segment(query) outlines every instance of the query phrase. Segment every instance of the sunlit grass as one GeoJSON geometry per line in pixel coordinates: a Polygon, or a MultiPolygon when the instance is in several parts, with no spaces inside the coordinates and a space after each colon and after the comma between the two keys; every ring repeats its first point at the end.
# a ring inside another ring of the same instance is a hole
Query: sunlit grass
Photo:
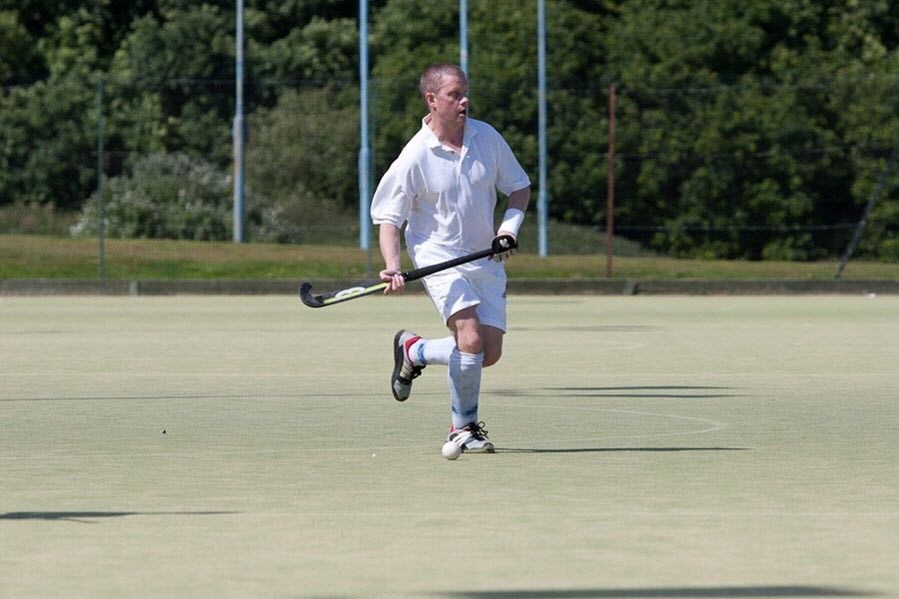
{"type": "MultiPolygon", "coordinates": [[[[259,244],[157,240],[112,240],[105,242],[106,277],[110,279],[262,279],[351,278],[372,276],[382,265],[377,249],[367,251],[345,246],[259,244]]],[[[682,260],[663,257],[621,257],[613,259],[613,278],[656,279],[789,279],[824,280],[834,278],[837,262],[763,262],[708,260],[682,260]]],[[[3,234],[0,238],[0,278],[46,278],[93,279],[99,277],[99,242],[95,239],[77,239],[3,234]]],[[[589,255],[551,255],[542,259],[527,250],[514,256],[507,269],[511,278],[604,278],[606,274],[606,257],[600,253],[589,255]]],[[[851,261],[843,273],[845,279],[899,279],[899,264],[851,261]]]]}

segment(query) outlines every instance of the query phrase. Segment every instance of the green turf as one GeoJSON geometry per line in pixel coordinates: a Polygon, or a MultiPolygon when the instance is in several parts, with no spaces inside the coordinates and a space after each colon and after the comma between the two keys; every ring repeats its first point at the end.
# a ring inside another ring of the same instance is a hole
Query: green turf
{"type": "Polygon", "coordinates": [[[439,452],[449,419],[444,368],[426,368],[408,403],[396,403],[389,394],[390,342],[397,327],[409,326],[428,336],[444,334],[425,297],[369,298],[314,311],[287,297],[0,298],[0,595],[11,597],[414,597],[479,598],[896,596],[899,586],[896,558],[899,535],[899,297],[512,297],[505,357],[485,373],[481,414],[499,453],[444,461],[439,452]]]}

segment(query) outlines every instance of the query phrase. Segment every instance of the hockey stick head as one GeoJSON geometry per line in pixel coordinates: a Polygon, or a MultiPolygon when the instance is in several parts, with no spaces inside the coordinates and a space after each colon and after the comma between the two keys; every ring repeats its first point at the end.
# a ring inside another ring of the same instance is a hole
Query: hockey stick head
{"type": "Polygon", "coordinates": [[[320,295],[313,295],[312,292],[311,284],[307,282],[303,282],[299,288],[299,295],[301,300],[306,306],[314,308],[322,307],[324,303],[320,295]]]}
{"type": "Polygon", "coordinates": [[[312,292],[311,283],[303,282],[299,288],[299,295],[302,302],[308,307],[317,308],[328,306],[379,292],[383,290],[387,287],[387,283],[383,281],[366,285],[358,285],[335,291],[331,291],[323,294],[315,294],[312,292]]]}

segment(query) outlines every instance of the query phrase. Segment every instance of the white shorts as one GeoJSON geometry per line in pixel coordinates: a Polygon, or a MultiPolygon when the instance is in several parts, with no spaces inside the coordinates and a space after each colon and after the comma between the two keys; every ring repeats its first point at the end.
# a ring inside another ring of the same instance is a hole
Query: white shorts
{"type": "Polygon", "coordinates": [[[502,264],[485,258],[477,261],[430,275],[422,280],[426,290],[445,324],[451,316],[470,306],[477,306],[477,315],[481,324],[506,331],[506,274],[502,264]]]}

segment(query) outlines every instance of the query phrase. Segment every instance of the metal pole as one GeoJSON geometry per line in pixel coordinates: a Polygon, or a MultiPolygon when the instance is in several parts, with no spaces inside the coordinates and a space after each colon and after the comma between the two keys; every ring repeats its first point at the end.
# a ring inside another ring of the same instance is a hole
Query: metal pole
{"type": "Polygon", "coordinates": [[[370,250],[370,218],[369,214],[371,197],[370,182],[371,178],[370,174],[371,160],[369,133],[368,49],[368,0],[359,0],[359,45],[360,109],[360,147],[358,159],[359,215],[359,240],[360,248],[364,250],[370,250]]]}
{"type": "Polygon", "coordinates": [[[538,215],[538,256],[545,257],[548,253],[547,216],[548,209],[547,186],[547,148],[546,131],[547,119],[546,96],[546,53],[545,0],[538,0],[538,124],[539,168],[538,215]]]}
{"type": "Polygon", "coordinates": [[[233,202],[233,241],[240,244],[245,240],[244,169],[244,142],[245,134],[243,96],[244,70],[244,29],[243,22],[244,4],[243,0],[236,0],[236,61],[235,66],[236,92],[236,103],[232,134],[233,144],[234,177],[233,202]]]}
{"type": "Polygon", "coordinates": [[[104,185],[104,109],[104,81],[102,77],[98,81],[97,95],[98,99],[98,126],[97,149],[97,174],[98,220],[99,260],[98,272],[99,280],[105,283],[106,276],[105,259],[105,228],[104,185]]]}
{"type": "Polygon", "coordinates": [[[460,14],[459,18],[460,40],[460,66],[464,73],[468,76],[468,4],[467,0],[459,0],[459,10],[460,14]]]}
{"type": "Polygon", "coordinates": [[[615,84],[609,87],[609,128],[608,151],[608,175],[606,227],[606,277],[611,278],[613,274],[613,243],[614,221],[615,189],[616,163],[615,157],[616,143],[616,105],[617,101],[615,84]]]}

